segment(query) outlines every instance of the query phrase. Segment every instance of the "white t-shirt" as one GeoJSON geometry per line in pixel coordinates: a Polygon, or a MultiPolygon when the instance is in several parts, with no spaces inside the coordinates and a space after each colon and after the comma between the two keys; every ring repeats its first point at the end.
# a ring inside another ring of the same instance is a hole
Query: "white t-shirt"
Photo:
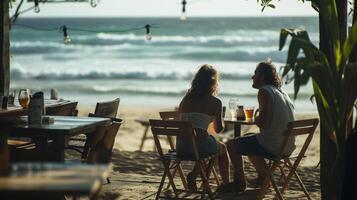
{"type": "MultiPolygon", "coordinates": [[[[272,117],[270,126],[266,128],[261,128],[259,134],[257,134],[257,139],[260,145],[272,153],[272,154],[277,155],[283,142],[284,138],[283,134],[287,127],[287,123],[294,120],[294,107],[288,95],[282,90],[270,85],[266,85],[258,90],[264,90],[268,92],[271,96],[272,100],[272,113],[271,117],[272,117]]],[[[284,155],[290,155],[294,151],[295,147],[295,138],[292,136],[284,150],[284,155]]]]}

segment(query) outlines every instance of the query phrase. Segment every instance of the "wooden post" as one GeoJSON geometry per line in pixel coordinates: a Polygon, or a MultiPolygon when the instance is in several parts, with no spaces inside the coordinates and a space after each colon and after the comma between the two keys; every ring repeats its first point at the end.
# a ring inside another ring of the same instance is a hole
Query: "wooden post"
{"type": "Polygon", "coordinates": [[[0,64],[0,94],[3,94],[8,95],[9,90],[10,78],[10,69],[9,38],[9,27],[10,23],[9,18],[9,0],[1,0],[0,3],[0,53],[1,57],[0,64]]]}

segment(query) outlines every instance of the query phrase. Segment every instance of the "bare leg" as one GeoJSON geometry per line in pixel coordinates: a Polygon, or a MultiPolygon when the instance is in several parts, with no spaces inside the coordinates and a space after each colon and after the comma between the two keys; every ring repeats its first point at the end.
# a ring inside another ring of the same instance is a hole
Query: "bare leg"
{"type": "Polygon", "coordinates": [[[230,177],[229,170],[230,164],[228,156],[228,154],[227,150],[226,145],[218,141],[217,142],[217,143],[219,147],[220,154],[218,158],[219,162],[218,164],[219,164],[220,175],[221,175],[224,186],[225,185],[229,183],[230,177]]]}
{"type": "Polygon", "coordinates": [[[239,183],[240,182],[244,184],[246,183],[246,179],[244,173],[244,165],[242,157],[242,155],[238,153],[235,149],[234,142],[233,140],[229,140],[226,144],[229,155],[230,156],[234,171],[234,179],[239,179],[239,183]]]}
{"type": "Polygon", "coordinates": [[[253,156],[249,156],[249,159],[252,163],[256,170],[258,174],[258,178],[261,179],[265,178],[266,176],[266,172],[264,166],[265,163],[264,158],[257,156],[251,155],[253,156]]]}

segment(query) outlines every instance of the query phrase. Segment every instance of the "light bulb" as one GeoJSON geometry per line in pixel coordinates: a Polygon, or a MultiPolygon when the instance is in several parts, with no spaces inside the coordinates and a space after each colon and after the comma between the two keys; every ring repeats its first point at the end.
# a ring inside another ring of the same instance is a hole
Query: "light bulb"
{"type": "Polygon", "coordinates": [[[185,13],[183,12],[180,18],[180,20],[185,21],[187,18],[185,13]]]}
{"type": "Polygon", "coordinates": [[[98,0],[90,0],[90,4],[92,7],[96,7],[98,4],[98,0]]]}
{"type": "Polygon", "coordinates": [[[34,7],[34,9],[35,13],[39,13],[40,11],[40,7],[38,5],[34,7]]]}
{"type": "Polygon", "coordinates": [[[64,45],[65,43],[66,45],[70,43],[71,42],[71,38],[69,36],[65,36],[63,40],[64,41],[64,45]]]}
{"type": "Polygon", "coordinates": [[[152,38],[152,37],[151,33],[147,33],[146,36],[146,40],[151,40],[152,38]]]}
{"type": "Polygon", "coordinates": [[[146,40],[151,40],[152,38],[152,36],[150,30],[150,25],[148,24],[145,25],[146,35],[146,40]]]}

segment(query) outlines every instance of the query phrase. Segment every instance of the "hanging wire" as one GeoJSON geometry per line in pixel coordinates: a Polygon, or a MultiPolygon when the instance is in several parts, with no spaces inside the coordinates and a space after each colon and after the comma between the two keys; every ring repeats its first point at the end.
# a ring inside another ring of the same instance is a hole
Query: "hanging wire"
{"type": "MultiPolygon", "coordinates": [[[[67,30],[68,30],[80,32],[101,33],[120,33],[136,31],[146,29],[144,30],[148,29],[145,27],[149,26],[151,28],[159,28],[158,26],[154,25],[147,24],[147,25],[139,27],[132,28],[119,30],[95,30],[87,29],[77,28],[66,26],[67,30]]],[[[61,30],[63,27],[64,26],[60,26],[51,28],[45,28],[37,27],[19,23],[15,23],[17,24],[13,24],[13,25],[31,29],[39,31],[50,31],[61,30]]]]}
{"type": "Polygon", "coordinates": [[[93,33],[118,33],[131,32],[141,30],[145,29],[143,30],[147,31],[145,36],[147,40],[151,40],[152,39],[152,35],[150,29],[151,28],[159,28],[158,26],[154,25],[146,24],[145,26],[132,28],[120,30],[94,30],[78,28],[69,27],[65,25],[59,26],[60,27],[45,28],[37,27],[24,24],[16,23],[17,24],[13,24],[13,25],[38,31],[62,31],[63,33],[64,39],[63,39],[65,44],[69,44],[71,40],[69,36],[68,31],[86,32],[93,33]]]}

